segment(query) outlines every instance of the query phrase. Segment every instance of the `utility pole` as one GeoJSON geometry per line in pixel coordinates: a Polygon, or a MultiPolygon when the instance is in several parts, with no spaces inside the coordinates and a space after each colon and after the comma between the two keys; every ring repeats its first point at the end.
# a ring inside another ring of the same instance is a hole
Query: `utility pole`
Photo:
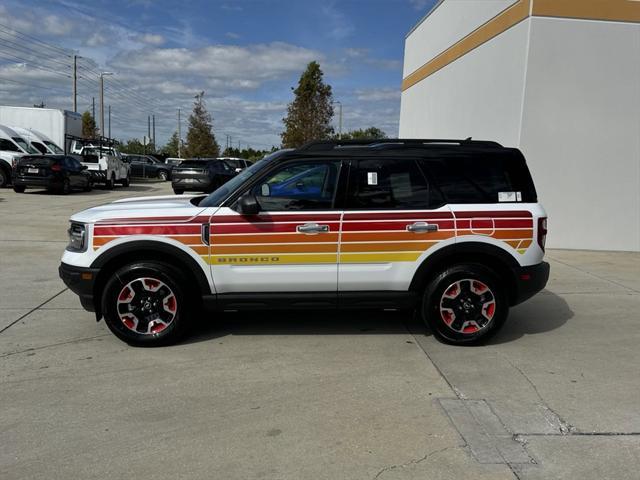
{"type": "Polygon", "coordinates": [[[94,121],[95,124],[95,97],[92,97],[92,118],[94,121]]]}
{"type": "Polygon", "coordinates": [[[181,158],[181,124],[180,115],[181,113],[179,108],[178,110],[178,154],[178,158],[181,158]]]}
{"type": "Polygon", "coordinates": [[[156,143],[155,121],[155,115],[156,114],[152,115],[152,142],[154,147],[154,151],[157,148],[156,143]]]}
{"type": "Polygon", "coordinates": [[[99,74],[100,82],[100,116],[101,114],[100,132],[101,136],[105,136],[105,127],[104,104],[104,76],[113,75],[113,73],[109,72],[103,72],[99,74]]]}
{"type": "Polygon", "coordinates": [[[109,104],[108,109],[108,137],[111,138],[111,107],[109,104]]]}
{"type": "Polygon", "coordinates": [[[152,116],[148,115],[148,132],[147,137],[150,141],[151,137],[151,117],[152,116]]]}
{"type": "Polygon", "coordinates": [[[72,86],[72,97],[73,111],[77,113],[77,55],[73,54],[73,68],[72,77],[73,81],[72,86]]]}

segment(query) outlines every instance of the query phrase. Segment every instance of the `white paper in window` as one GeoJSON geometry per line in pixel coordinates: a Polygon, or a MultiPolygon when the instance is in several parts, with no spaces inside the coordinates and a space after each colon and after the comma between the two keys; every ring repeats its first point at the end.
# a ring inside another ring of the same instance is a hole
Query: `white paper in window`
{"type": "Polygon", "coordinates": [[[378,185],[378,177],[377,172],[368,172],[367,175],[367,184],[370,185],[378,185]]]}

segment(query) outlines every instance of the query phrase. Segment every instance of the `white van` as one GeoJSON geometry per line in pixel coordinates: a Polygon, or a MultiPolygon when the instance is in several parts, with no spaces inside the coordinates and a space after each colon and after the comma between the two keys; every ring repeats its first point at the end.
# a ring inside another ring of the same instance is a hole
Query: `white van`
{"type": "Polygon", "coordinates": [[[33,129],[14,126],[10,126],[15,131],[34,148],[42,154],[64,154],[64,150],[57,145],[48,137],[39,131],[33,129]]]}
{"type": "Polygon", "coordinates": [[[39,154],[38,150],[35,149],[16,132],[12,129],[6,126],[0,125],[0,188],[9,184],[11,180],[11,171],[14,160],[27,154],[39,154]]]}

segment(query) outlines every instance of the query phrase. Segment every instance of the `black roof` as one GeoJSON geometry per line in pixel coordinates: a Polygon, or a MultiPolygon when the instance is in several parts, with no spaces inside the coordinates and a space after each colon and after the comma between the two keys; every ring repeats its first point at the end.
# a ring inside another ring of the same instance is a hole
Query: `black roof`
{"type": "Polygon", "coordinates": [[[504,148],[499,143],[492,141],[483,141],[468,139],[378,139],[356,140],[327,140],[308,143],[296,150],[298,152],[328,152],[337,150],[352,149],[360,150],[365,149],[369,151],[375,150],[394,149],[427,149],[431,150],[436,149],[485,148],[504,148]]]}

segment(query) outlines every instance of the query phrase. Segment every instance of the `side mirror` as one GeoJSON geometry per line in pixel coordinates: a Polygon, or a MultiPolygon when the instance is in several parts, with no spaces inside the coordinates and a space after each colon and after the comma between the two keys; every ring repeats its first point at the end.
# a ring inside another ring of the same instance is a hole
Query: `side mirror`
{"type": "Polygon", "coordinates": [[[238,210],[240,214],[247,215],[254,215],[258,214],[260,210],[260,206],[255,196],[250,193],[246,193],[239,198],[238,203],[238,210]]]}

